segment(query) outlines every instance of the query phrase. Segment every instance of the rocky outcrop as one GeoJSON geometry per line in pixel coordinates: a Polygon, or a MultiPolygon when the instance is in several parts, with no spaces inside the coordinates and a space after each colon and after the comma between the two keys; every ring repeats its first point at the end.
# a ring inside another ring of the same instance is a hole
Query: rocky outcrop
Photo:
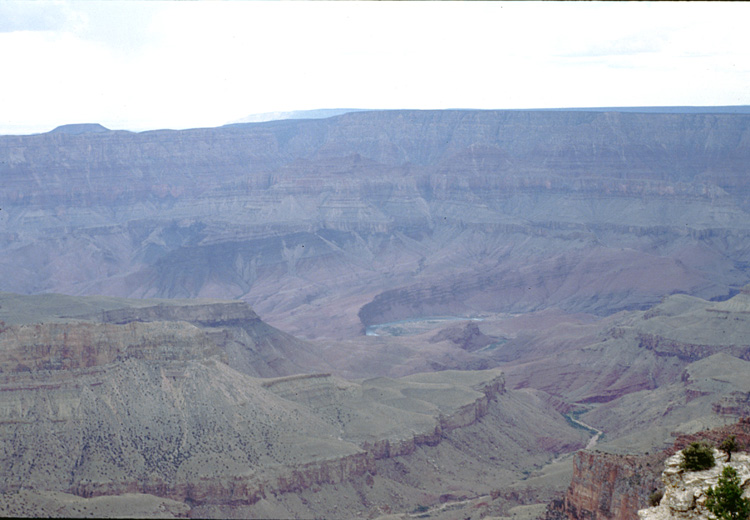
{"type": "Polygon", "coordinates": [[[198,327],[222,352],[225,360],[232,368],[252,376],[271,377],[325,370],[331,368],[313,350],[307,343],[268,325],[259,317],[247,303],[239,301],[190,302],[185,300],[150,306],[135,305],[101,312],[87,317],[109,323],[124,324],[144,322],[184,322],[198,327]]]}
{"type": "MultiPolygon", "coordinates": [[[[662,479],[662,471],[666,465],[670,469],[669,476],[672,496],[663,505],[678,500],[673,491],[682,486],[681,479],[684,472],[678,468],[679,460],[678,452],[693,442],[704,441],[717,445],[729,435],[735,435],[739,446],[750,446],[750,419],[745,418],[732,425],[690,434],[675,434],[676,438],[674,445],[666,450],[649,455],[620,455],[598,452],[581,451],[575,454],[573,475],[570,486],[564,497],[551,503],[547,509],[546,520],[595,520],[610,519],[637,520],[641,509],[647,508],[652,497],[660,493],[668,494],[665,488],[667,481],[662,479]]],[[[716,452],[717,459],[725,460],[727,456],[716,452]]],[[[684,498],[688,496],[683,490],[680,495],[684,498]]],[[[694,503],[691,494],[689,503],[694,503]]],[[[657,518],[649,516],[650,520],[657,518]]]]}
{"type": "Polygon", "coordinates": [[[649,494],[659,487],[659,460],[655,457],[646,458],[642,457],[617,455],[598,452],[580,451],[574,455],[574,472],[570,487],[564,498],[554,502],[548,508],[546,520],[568,519],[573,520],[633,520],[635,511],[647,502],[649,494]]]}
{"type": "Polygon", "coordinates": [[[666,460],[664,470],[662,474],[663,486],[663,496],[657,506],[639,510],[638,517],[642,520],[662,520],[681,519],[686,520],[711,519],[715,516],[706,509],[706,490],[716,485],[724,467],[729,466],[735,469],[740,481],[740,485],[744,490],[743,496],[750,498],[750,456],[746,453],[732,453],[731,462],[727,462],[727,454],[714,449],[714,457],[717,463],[714,467],[701,471],[687,471],[681,468],[682,452],[678,452],[666,460]]]}
{"type": "Polygon", "coordinates": [[[228,302],[196,303],[187,301],[180,305],[171,302],[167,305],[128,307],[102,312],[100,320],[106,323],[125,324],[135,322],[167,322],[182,321],[202,326],[229,326],[251,322],[260,323],[260,319],[250,306],[241,301],[228,302]]]}
{"type": "Polygon", "coordinates": [[[214,300],[140,300],[111,298],[67,297],[63,295],[46,295],[26,296],[3,293],[0,317],[18,325],[0,338],[0,342],[6,342],[6,363],[14,362],[30,369],[72,368],[108,363],[120,357],[136,357],[136,350],[151,349],[155,352],[141,352],[142,359],[190,359],[204,356],[200,349],[219,354],[232,368],[252,376],[273,377],[326,370],[331,367],[315,353],[311,345],[268,325],[245,302],[214,300]],[[33,367],[23,360],[27,354],[35,359],[33,367]],[[91,312],[98,306],[105,309],[91,312]]]}
{"type": "Polygon", "coordinates": [[[477,323],[470,322],[462,326],[461,325],[445,328],[428,340],[432,343],[443,341],[449,341],[465,351],[476,351],[493,343],[497,340],[481,332],[477,323]]]}

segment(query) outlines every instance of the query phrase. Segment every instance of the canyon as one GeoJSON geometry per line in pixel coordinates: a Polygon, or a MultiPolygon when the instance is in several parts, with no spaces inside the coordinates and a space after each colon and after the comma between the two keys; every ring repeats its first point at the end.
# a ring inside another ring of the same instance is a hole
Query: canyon
{"type": "Polygon", "coordinates": [[[750,193],[744,180],[750,149],[750,116],[744,114],[548,111],[380,111],[348,113],[323,119],[277,121],[181,131],[80,131],[80,125],[32,136],[0,136],[0,202],[0,267],[6,291],[28,294],[47,292],[135,297],[244,299],[269,323],[297,337],[341,339],[359,336],[368,325],[421,316],[530,312],[552,307],[602,316],[623,310],[648,308],[666,295],[681,292],[705,298],[728,297],[750,281],[747,274],[750,193]]]}
{"type": "Polygon", "coordinates": [[[243,302],[189,302],[106,299],[106,310],[69,317],[60,315],[97,306],[96,299],[3,294],[1,312],[5,322],[0,338],[0,446],[3,512],[12,516],[27,511],[49,515],[61,510],[87,510],[98,497],[121,497],[118,507],[100,500],[101,513],[112,513],[140,501],[162,510],[204,517],[347,517],[358,513],[409,509],[439,503],[441,496],[474,496],[520,480],[523,472],[544,465],[552,454],[571,451],[584,445],[587,436],[569,425],[560,412],[533,392],[508,390],[500,370],[421,373],[398,379],[379,377],[356,382],[321,373],[258,379],[232,367],[231,343],[216,342],[216,329],[244,323],[245,330],[259,329],[267,334],[247,336],[259,344],[278,331],[260,322],[243,302]],[[32,325],[15,318],[31,307],[37,312],[32,325]]]}
{"type": "Polygon", "coordinates": [[[695,435],[750,415],[750,213],[750,115],[738,110],[683,109],[668,110],[436,111],[352,111],[328,117],[233,124],[218,128],[135,132],[109,130],[99,125],[66,125],[46,134],[0,137],[0,302],[0,513],[12,516],[116,515],[135,510],[140,516],[402,518],[423,514],[432,518],[537,517],[545,514],[560,518],[632,518],[658,483],[660,466],[677,435],[695,435]]]}
{"type": "MultiPolygon", "coordinates": [[[[499,369],[420,371],[396,378],[383,375],[353,381],[333,374],[343,369],[332,362],[324,373],[305,363],[316,346],[264,324],[246,303],[238,301],[133,299],[0,293],[0,439],[3,457],[2,504],[8,514],[96,511],[106,515],[129,510],[129,504],[151,504],[143,513],[211,517],[348,517],[359,514],[397,516],[422,508],[436,518],[483,517],[541,505],[562,493],[570,478],[572,490],[590,486],[590,491],[573,491],[558,514],[583,519],[577,511],[600,508],[607,517],[630,518],[655,486],[662,457],[645,453],[671,443],[674,431],[696,432],[748,414],[747,350],[731,338],[749,338],[744,329],[750,293],[747,289],[722,303],[676,294],[648,311],[629,311],[605,320],[573,320],[567,315],[499,317],[478,322],[440,322],[415,337],[399,337],[478,356],[499,369]],[[485,349],[502,335],[508,348],[498,362],[495,349],[485,349]],[[541,340],[555,336],[563,342],[555,355],[541,340]],[[257,373],[273,369],[296,374],[258,377],[257,373]],[[657,374],[644,389],[643,370],[657,374]],[[595,451],[576,451],[592,446],[593,427],[597,429],[595,451]],[[687,344],[684,336],[714,340],[687,344]],[[538,350],[524,351],[527,343],[538,343],[538,350]]],[[[357,370],[368,370],[367,356],[357,370]]]]}

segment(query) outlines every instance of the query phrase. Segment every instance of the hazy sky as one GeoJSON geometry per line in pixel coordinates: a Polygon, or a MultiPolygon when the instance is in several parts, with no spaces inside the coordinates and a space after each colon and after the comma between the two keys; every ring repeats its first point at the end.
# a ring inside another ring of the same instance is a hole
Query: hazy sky
{"type": "Polygon", "coordinates": [[[0,2],[0,134],[46,131],[65,123],[97,122],[114,129],[180,128],[221,125],[254,113],[322,108],[537,108],[546,107],[750,104],[750,2],[706,2],[557,2],[301,2],[11,1],[0,2]]]}

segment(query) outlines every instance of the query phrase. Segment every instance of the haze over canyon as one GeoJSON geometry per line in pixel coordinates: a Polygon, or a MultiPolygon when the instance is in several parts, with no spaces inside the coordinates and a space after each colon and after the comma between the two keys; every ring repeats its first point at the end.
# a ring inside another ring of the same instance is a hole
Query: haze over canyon
{"type": "MultiPolygon", "coordinates": [[[[81,516],[101,504],[100,514],[347,518],[424,513],[436,518],[541,515],[548,501],[555,518],[576,518],[575,493],[565,488],[588,480],[579,467],[589,455],[569,455],[589,445],[619,458],[669,448],[675,433],[690,434],[750,416],[750,171],[750,115],[744,107],[658,109],[321,111],[318,116],[179,131],[115,132],[96,124],[68,125],[40,135],[0,137],[0,399],[1,513],[81,516]]],[[[638,488],[620,517],[634,518],[648,491],[638,488]]],[[[585,518],[612,518],[601,511],[585,518]]]]}

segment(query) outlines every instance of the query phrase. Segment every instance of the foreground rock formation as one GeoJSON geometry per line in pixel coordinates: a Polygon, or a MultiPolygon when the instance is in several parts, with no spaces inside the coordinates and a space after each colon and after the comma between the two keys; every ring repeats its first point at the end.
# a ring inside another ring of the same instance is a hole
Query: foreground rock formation
{"type": "Polygon", "coordinates": [[[637,510],[648,504],[648,497],[660,487],[660,468],[663,460],[656,456],[617,455],[599,452],[581,451],[574,455],[574,471],[570,487],[563,498],[555,501],[549,506],[546,515],[546,520],[581,520],[585,519],[632,520],[637,517],[637,510]]]}
{"type": "MultiPolygon", "coordinates": [[[[686,473],[678,468],[681,450],[693,442],[704,441],[717,445],[729,435],[735,435],[740,446],[750,446],[750,420],[744,419],[729,426],[678,436],[673,445],[668,449],[644,455],[620,455],[602,452],[580,451],[574,455],[574,472],[570,486],[564,497],[553,502],[547,507],[546,520],[638,520],[641,510],[647,509],[653,496],[664,495],[659,508],[649,509],[644,519],[667,518],[672,514],[679,518],[698,518],[701,514],[694,509],[697,502],[694,497],[701,497],[700,489],[715,484],[716,476],[721,473],[720,467],[704,472],[686,473]]],[[[746,474],[750,468],[746,467],[750,460],[746,454],[739,456],[735,453],[731,457],[746,474]]],[[[726,455],[715,451],[717,462],[726,461],[726,455]]]]}
{"type": "Polygon", "coordinates": [[[691,520],[716,518],[706,507],[706,490],[710,487],[715,487],[724,467],[729,466],[735,469],[740,480],[740,485],[745,491],[742,496],[750,498],[750,456],[746,453],[733,453],[731,462],[727,462],[727,454],[714,449],[714,456],[717,462],[713,468],[701,471],[686,471],[680,468],[683,453],[679,452],[665,461],[665,468],[662,474],[664,489],[663,496],[658,506],[638,511],[638,515],[641,520],[657,520],[680,519],[691,520]]]}

